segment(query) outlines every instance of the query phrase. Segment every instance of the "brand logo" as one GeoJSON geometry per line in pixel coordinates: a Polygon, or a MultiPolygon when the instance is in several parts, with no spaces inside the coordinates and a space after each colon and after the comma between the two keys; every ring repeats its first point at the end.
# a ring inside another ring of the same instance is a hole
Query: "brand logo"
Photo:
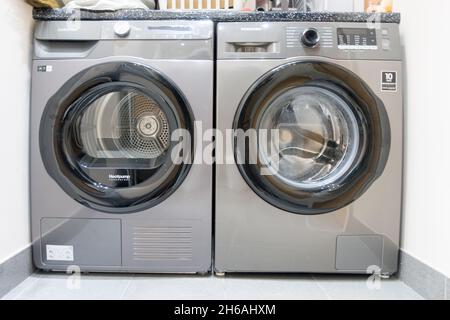
{"type": "Polygon", "coordinates": [[[129,175],[119,175],[109,174],[109,180],[112,181],[129,181],[131,180],[131,176],[129,175]]]}
{"type": "Polygon", "coordinates": [[[241,31],[262,31],[263,29],[259,27],[243,27],[242,26],[241,31]]]}

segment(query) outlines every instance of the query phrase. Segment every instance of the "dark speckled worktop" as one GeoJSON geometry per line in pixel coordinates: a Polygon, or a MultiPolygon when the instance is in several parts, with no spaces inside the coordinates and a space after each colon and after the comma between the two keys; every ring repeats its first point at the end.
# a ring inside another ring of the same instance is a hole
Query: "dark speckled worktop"
{"type": "Polygon", "coordinates": [[[144,10],[137,9],[133,10],[105,11],[90,11],[82,10],[77,12],[60,9],[34,9],[33,14],[34,19],[46,21],[51,20],[66,20],[70,19],[93,20],[171,20],[175,19],[194,20],[210,19],[216,22],[254,22],[277,21],[296,21],[319,22],[365,22],[369,21],[373,22],[392,23],[400,24],[400,14],[398,13],[373,15],[364,13],[341,13],[323,12],[309,13],[294,11],[249,12],[225,11],[166,11],[144,10]]]}

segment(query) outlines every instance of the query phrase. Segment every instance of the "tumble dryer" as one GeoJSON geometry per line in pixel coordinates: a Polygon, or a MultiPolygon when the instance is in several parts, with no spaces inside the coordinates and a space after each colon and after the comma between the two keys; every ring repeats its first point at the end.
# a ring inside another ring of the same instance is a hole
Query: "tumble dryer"
{"type": "Polygon", "coordinates": [[[197,158],[197,148],[202,149],[202,144],[188,144],[187,140],[196,141],[196,122],[201,122],[204,129],[212,128],[213,116],[213,23],[206,21],[51,21],[37,23],[34,42],[35,46],[32,79],[31,126],[31,209],[34,264],[41,269],[61,271],[74,266],[83,271],[205,273],[211,269],[212,205],[212,167],[197,158]]]}
{"type": "Polygon", "coordinates": [[[215,269],[217,273],[234,272],[267,272],[374,273],[389,275],[397,272],[401,213],[403,140],[402,57],[398,24],[303,22],[268,22],[264,23],[222,23],[218,25],[217,100],[217,128],[226,135],[232,146],[218,162],[216,177],[216,210],[215,269]]]}

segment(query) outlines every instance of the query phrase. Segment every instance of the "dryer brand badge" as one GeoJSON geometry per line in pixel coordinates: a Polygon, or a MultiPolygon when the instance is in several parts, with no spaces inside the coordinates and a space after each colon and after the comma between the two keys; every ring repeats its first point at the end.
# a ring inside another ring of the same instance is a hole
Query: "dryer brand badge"
{"type": "Polygon", "coordinates": [[[42,66],[38,66],[37,69],[38,72],[52,72],[53,70],[53,66],[47,65],[40,65],[42,66]]]}
{"type": "Polygon", "coordinates": [[[131,176],[129,175],[121,175],[109,174],[109,180],[112,181],[129,181],[131,180],[131,176]]]}
{"type": "Polygon", "coordinates": [[[387,72],[383,71],[382,74],[382,81],[381,88],[382,86],[382,91],[397,92],[397,72],[387,72]]]}

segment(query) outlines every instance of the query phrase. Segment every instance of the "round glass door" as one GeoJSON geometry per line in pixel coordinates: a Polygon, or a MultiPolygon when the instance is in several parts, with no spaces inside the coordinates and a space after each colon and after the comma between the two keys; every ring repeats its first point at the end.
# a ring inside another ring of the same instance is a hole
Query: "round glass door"
{"type": "MultiPolygon", "coordinates": [[[[236,117],[234,127],[245,131],[256,130],[257,148],[253,148],[249,145],[241,146],[235,145],[235,156],[240,172],[246,181],[258,195],[271,204],[286,211],[301,214],[323,214],[342,208],[358,198],[376,179],[384,168],[389,151],[390,130],[388,120],[382,103],[358,77],[340,67],[322,62],[305,62],[290,64],[272,71],[251,88],[242,102],[236,117]],[[249,159],[257,159],[256,163],[249,163],[249,159]]],[[[243,140],[235,139],[236,145],[243,140]]]]}
{"type": "Polygon", "coordinates": [[[139,211],[157,205],[173,193],[183,181],[189,170],[192,158],[181,164],[172,162],[172,152],[178,141],[171,141],[171,133],[177,129],[184,129],[193,134],[193,116],[187,101],[175,86],[155,71],[141,65],[126,63],[109,63],[94,67],[73,77],[49,102],[41,122],[40,143],[42,157],[47,170],[56,182],[74,199],[87,206],[97,210],[115,213],[126,213],[139,211]]]}
{"type": "Polygon", "coordinates": [[[272,134],[267,142],[272,148],[261,148],[262,155],[276,178],[287,184],[300,189],[311,190],[316,190],[339,180],[348,170],[356,158],[360,141],[358,121],[349,106],[336,94],[318,87],[310,87],[306,86],[289,90],[278,97],[262,115],[258,128],[270,132],[275,130],[279,132],[278,136],[272,134]],[[267,150],[273,150],[275,145],[275,152],[268,154],[267,150]],[[278,157],[279,161],[272,161],[273,156],[278,157]],[[276,163],[277,167],[271,167],[272,163],[276,163]]]}
{"type": "Polygon", "coordinates": [[[122,187],[131,187],[141,184],[154,174],[153,170],[157,169],[163,165],[170,147],[171,122],[172,126],[177,125],[172,113],[163,111],[163,107],[147,95],[131,87],[123,86],[112,86],[110,91],[95,94],[85,108],[80,109],[65,127],[64,134],[66,157],[72,163],[74,168],[80,169],[82,174],[104,186],[115,188],[122,187]]]}

